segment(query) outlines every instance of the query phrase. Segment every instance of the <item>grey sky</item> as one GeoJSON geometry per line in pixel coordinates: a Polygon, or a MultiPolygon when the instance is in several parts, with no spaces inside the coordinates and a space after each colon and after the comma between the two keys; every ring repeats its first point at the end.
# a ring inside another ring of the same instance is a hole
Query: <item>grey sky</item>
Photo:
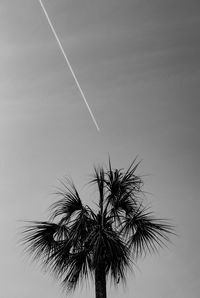
{"type": "MultiPolygon", "coordinates": [[[[142,1],[130,0],[43,0],[60,39],[101,129],[98,134],[45,18],[38,1],[34,0],[0,0],[0,7],[0,158],[0,186],[1,207],[0,211],[1,243],[0,264],[1,298],[63,297],[58,285],[47,275],[42,274],[39,268],[26,262],[18,244],[20,220],[33,219],[46,219],[48,205],[54,200],[52,193],[58,184],[57,180],[66,175],[71,176],[85,199],[93,201],[95,192],[84,186],[94,164],[105,164],[110,153],[114,167],[127,167],[137,154],[142,161],[140,173],[149,175],[145,179],[145,190],[150,193],[148,197],[154,210],[162,217],[172,218],[177,227],[178,238],[173,239],[173,244],[157,256],[149,257],[139,262],[134,275],[129,274],[126,291],[120,286],[118,291],[109,288],[108,297],[129,297],[195,298],[199,297],[200,288],[199,225],[199,155],[200,143],[199,139],[200,51],[200,8],[199,1],[159,0],[142,1]]],[[[76,291],[73,297],[94,297],[93,288],[76,291]]]]}

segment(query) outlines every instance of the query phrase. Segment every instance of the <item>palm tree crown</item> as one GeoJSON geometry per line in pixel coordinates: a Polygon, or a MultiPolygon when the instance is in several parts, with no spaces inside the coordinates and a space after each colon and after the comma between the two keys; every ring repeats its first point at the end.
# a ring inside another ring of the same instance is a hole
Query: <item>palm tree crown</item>
{"type": "Polygon", "coordinates": [[[95,168],[93,177],[90,182],[98,185],[99,198],[97,206],[95,210],[83,204],[76,188],[72,182],[63,183],[63,187],[58,192],[60,199],[51,206],[51,215],[49,221],[31,222],[25,228],[23,232],[23,244],[25,244],[25,250],[32,255],[34,259],[41,260],[44,267],[55,274],[56,277],[62,280],[63,285],[69,290],[74,290],[79,282],[90,276],[95,278],[96,298],[106,298],[106,281],[109,275],[116,285],[120,280],[125,281],[127,268],[131,268],[132,262],[136,260],[139,256],[148,252],[156,252],[158,248],[164,246],[169,240],[170,234],[173,234],[173,227],[168,223],[160,219],[155,218],[150,210],[145,208],[139,195],[141,194],[143,183],[141,177],[135,174],[138,164],[134,161],[126,171],[119,169],[112,169],[110,161],[107,169],[101,168],[95,168]]]}

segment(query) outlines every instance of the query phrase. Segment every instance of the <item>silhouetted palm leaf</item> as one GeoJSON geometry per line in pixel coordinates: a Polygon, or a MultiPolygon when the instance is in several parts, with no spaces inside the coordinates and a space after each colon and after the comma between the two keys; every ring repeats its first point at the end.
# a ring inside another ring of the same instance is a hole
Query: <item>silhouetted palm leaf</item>
{"type": "Polygon", "coordinates": [[[23,237],[23,242],[25,245],[25,250],[32,255],[34,259],[41,259],[44,265],[47,265],[51,260],[52,255],[56,249],[57,245],[57,243],[54,238],[55,233],[58,231],[58,225],[54,223],[46,222],[42,222],[36,221],[34,222],[30,222],[28,226],[24,228],[23,237]]]}
{"type": "Polygon", "coordinates": [[[122,226],[122,231],[128,240],[127,245],[132,249],[134,254],[136,258],[148,252],[153,253],[157,252],[159,247],[162,247],[166,245],[166,242],[170,241],[169,235],[173,233],[174,227],[163,220],[154,218],[153,213],[149,211],[149,212],[140,204],[138,208],[131,217],[126,219],[123,228],[122,226]]]}
{"type": "Polygon", "coordinates": [[[72,182],[68,180],[68,184],[62,182],[63,188],[59,189],[56,194],[60,196],[62,198],[61,199],[50,206],[50,209],[52,213],[51,215],[51,219],[54,220],[57,216],[62,216],[62,220],[67,222],[74,213],[83,209],[83,206],[78,192],[76,188],[72,182]]]}
{"type": "Polygon", "coordinates": [[[134,209],[137,202],[138,196],[141,192],[141,188],[143,183],[140,177],[135,174],[135,172],[139,164],[140,163],[135,163],[135,159],[126,172],[117,169],[113,171],[111,167],[111,164],[109,160],[109,169],[106,174],[106,181],[105,181],[108,192],[107,200],[109,205],[113,206],[112,211],[116,216],[119,212],[124,211],[126,214],[130,212],[134,209]]]}

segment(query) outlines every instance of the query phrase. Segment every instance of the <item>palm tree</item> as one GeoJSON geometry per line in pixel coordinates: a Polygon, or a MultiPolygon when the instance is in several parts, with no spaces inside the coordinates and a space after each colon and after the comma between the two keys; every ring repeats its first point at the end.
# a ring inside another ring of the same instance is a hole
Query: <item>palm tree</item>
{"type": "Polygon", "coordinates": [[[42,262],[42,265],[56,276],[56,278],[61,279],[63,285],[68,290],[74,290],[79,283],[85,278],[94,277],[95,285],[96,298],[106,298],[106,282],[109,278],[113,281],[115,285],[121,281],[125,281],[127,269],[132,267],[132,263],[140,256],[149,252],[156,252],[159,247],[163,247],[170,240],[169,236],[174,233],[171,225],[163,220],[155,218],[150,210],[144,206],[141,197],[143,182],[140,176],[135,174],[137,168],[139,164],[135,160],[126,171],[119,169],[112,169],[110,160],[107,168],[94,168],[94,174],[89,182],[97,185],[99,196],[98,203],[94,209],[88,206],[83,204],[76,188],[71,181],[62,182],[62,188],[58,190],[59,200],[50,207],[50,214],[49,221],[41,221],[31,222],[24,228],[22,240],[25,247],[25,251],[32,255],[33,258],[42,262]]]}

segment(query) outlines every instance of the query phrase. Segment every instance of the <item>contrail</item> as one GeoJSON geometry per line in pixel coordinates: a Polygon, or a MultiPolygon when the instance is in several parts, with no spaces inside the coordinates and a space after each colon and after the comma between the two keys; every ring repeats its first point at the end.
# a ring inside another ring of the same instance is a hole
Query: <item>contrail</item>
{"type": "Polygon", "coordinates": [[[98,131],[100,131],[99,127],[97,123],[89,105],[86,99],[82,89],[78,81],[70,63],[64,50],[61,43],[53,26],[45,8],[41,0],[38,0],[43,10],[47,20],[54,35],[61,51],[70,70],[78,88],[80,92],[88,110],[95,125],[98,131]]]}

